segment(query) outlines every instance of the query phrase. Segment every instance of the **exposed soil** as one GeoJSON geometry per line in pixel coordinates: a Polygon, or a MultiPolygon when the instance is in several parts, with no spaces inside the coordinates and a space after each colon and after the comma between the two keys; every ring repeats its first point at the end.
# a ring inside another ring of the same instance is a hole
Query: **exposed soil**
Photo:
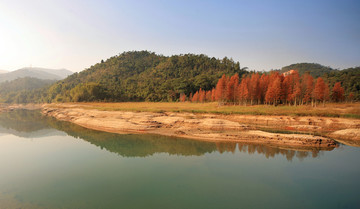
{"type": "MultiPolygon", "coordinates": [[[[54,117],[60,120],[71,122],[87,128],[116,133],[147,133],[182,137],[216,142],[225,141],[247,142],[254,143],[270,144],[289,147],[336,147],[338,143],[330,137],[338,137],[345,140],[349,138],[348,132],[337,132],[342,129],[360,130],[360,120],[340,118],[310,117],[272,116],[234,115],[202,114],[165,112],[164,113],[142,112],[110,111],[102,111],[94,109],[85,109],[67,104],[54,106],[47,104],[43,106],[43,114],[54,117]],[[295,134],[273,133],[258,130],[259,127],[284,130],[323,133],[318,136],[304,134],[295,134]]],[[[359,134],[351,135],[351,140],[359,140],[359,134]]]]}

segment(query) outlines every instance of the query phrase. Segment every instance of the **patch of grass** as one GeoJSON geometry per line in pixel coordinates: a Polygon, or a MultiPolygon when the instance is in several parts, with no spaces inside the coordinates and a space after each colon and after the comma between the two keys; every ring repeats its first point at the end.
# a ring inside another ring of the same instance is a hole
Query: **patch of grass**
{"type": "Polygon", "coordinates": [[[257,130],[258,130],[271,133],[287,134],[300,134],[313,135],[310,133],[297,131],[283,130],[277,129],[261,128],[257,128],[257,130]]]}
{"type": "Polygon", "coordinates": [[[257,130],[258,130],[271,133],[288,134],[301,134],[305,135],[320,136],[325,136],[325,133],[317,132],[307,132],[299,131],[295,131],[280,129],[261,128],[258,127],[257,130]]]}
{"type": "Polygon", "coordinates": [[[348,118],[360,119],[360,115],[354,114],[344,114],[343,117],[348,118]]]}
{"type": "Polygon", "coordinates": [[[194,113],[207,113],[229,115],[229,114],[250,115],[268,115],[301,116],[338,117],[360,119],[360,103],[336,103],[326,104],[325,107],[319,104],[316,108],[309,105],[295,106],[287,106],[285,105],[281,106],[259,105],[248,106],[232,105],[220,105],[216,102],[210,103],[194,103],[186,102],[182,103],[176,102],[123,102],[121,103],[66,103],[65,106],[77,107],[107,111],[123,111],[146,112],[156,112],[161,113],[165,112],[194,113]]]}

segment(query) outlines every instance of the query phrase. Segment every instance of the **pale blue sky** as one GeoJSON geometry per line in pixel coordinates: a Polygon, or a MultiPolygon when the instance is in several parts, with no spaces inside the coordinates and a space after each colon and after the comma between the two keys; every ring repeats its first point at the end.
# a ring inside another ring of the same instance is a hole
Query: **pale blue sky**
{"type": "Polygon", "coordinates": [[[288,0],[208,1],[203,0],[155,1],[84,1],[68,0],[58,1],[34,0],[28,1],[0,0],[0,69],[13,70],[30,65],[51,68],[66,68],[73,71],[80,71],[100,61],[128,50],[147,50],[166,55],[190,53],[203,54],[219,58],[230,57],[251,69],[260,70],[276,69],[289,64],[301,62],[314,62],[340,69],[360,65],[360,1],[340,0],[336,1],[328,0],[319,1],[311,0],[292,1],[288,0]]]}

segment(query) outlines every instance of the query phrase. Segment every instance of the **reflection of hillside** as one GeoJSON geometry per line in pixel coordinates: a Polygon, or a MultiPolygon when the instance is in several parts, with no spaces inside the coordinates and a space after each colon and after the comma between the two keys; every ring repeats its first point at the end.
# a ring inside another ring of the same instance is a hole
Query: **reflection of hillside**
{"type": "Polygon", "coordinates": [[[214,143],[191,140],[179,138],[154,135],[122,135],[97,131],[84,128],[80,126],[74,125],[67,122],[63,122],[61,123],[52,123],[53,127],[65,132],[73,137],[80,138],[102,148],[104,148],[109,151],[127,157],[141,157],[150,156],[156,153],[167,153],[173,155],[180,155],[187,156],[194,155],[198,156],[215,151],[216,147],[214,143]]]}
{"type": "Polygon", "coordinates": [[[0,113],[0,133],[11,134],[21,137],[30,138],[44,137],[47,136],[59,135],[61,132],[57,131],[50,127],[47,121],[47,117],[43,116],[39,111],[19,110],[15,110],[13,111],[0,113]]]}
{"type": "Polygon", "coordinates": [[[32,132],[47,128],[49,128],[48,124],[46,122],[43,118],[42,114],[38,111],[20,110],[16,110],[8,112],[4,112],[0,114],[0,126],[7,129],[12,129],[21,132],[32,132]]]}
{"type": "Polygon", "coordinates": [[[236,150],[250,154],[256,153],[263,155],[267,158],[272,158],[278,155],[283,155],[290,161],[295,157],[301,160],[307,157],[317,158],[322,150],[332,150],[333,148],[328,149],[310,148],[304,148],[300,150],[296,150],[282,147],[274,147],[267,145],[226,142],[219,142],[215,143],[192,140],[180,138],[159,136],[157,135],[122,135],[103,132],[95,131],[65,122],[56,122],[52,125],[58,129],[64,131],[71,136],[83,139],[97,146],[126,157],[143,157],[152,155],[155,153],[166,153],[176,155],[182,155],[186,156],[191,155],[201,155],[212,152],[216,150],[220,153],[227,152],[235,153],[236,150]]]}
{"type": "Polygon", "coordinates": [[[284,155],[290,162],[294,157],[301,159],[308,157],[317,157],[321,151],[317,148],[304,148],[301,150],[296,150],[292,148],[281,147],[277,147],[266,145],[254,144],[221,142],[213,143],[173,137],[169,137],[154,135],[122,135],[97,131],[92,130],[67,122],[63,122],[50,117],[43,116],[39,111],[19,110],[9,112],[0,113],[0,133],[12,134],[23,137],[34,138],[42,136],[50,136],[63,134],[67,134],[74,137],[82,139],[107,150],[125,157],[141,157],[150,156],[156,153],[167,153],[173,155],[194,156],[198,156],[217,151],[220,153],[227,152],[236,152],[236,150],[250,154],[256,153],[263,155],[267,158],[272,158],[278,155],[284,155]]]}

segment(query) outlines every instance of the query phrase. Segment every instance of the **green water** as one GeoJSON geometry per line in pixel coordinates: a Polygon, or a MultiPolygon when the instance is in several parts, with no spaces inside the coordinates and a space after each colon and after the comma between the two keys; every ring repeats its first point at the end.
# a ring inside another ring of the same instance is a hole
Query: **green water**
{"type": "Polygon", "coordinates": [[[259,145],[228,143],[213,143],[150,135],[118,135],[89,130],[81,127],[42,116],[36,111],[16,111],[0,114],[0,208],[360,208],[360,148],[342,145],[338,148],[331,150],[316,150],[299,151],[259,145]]]}

